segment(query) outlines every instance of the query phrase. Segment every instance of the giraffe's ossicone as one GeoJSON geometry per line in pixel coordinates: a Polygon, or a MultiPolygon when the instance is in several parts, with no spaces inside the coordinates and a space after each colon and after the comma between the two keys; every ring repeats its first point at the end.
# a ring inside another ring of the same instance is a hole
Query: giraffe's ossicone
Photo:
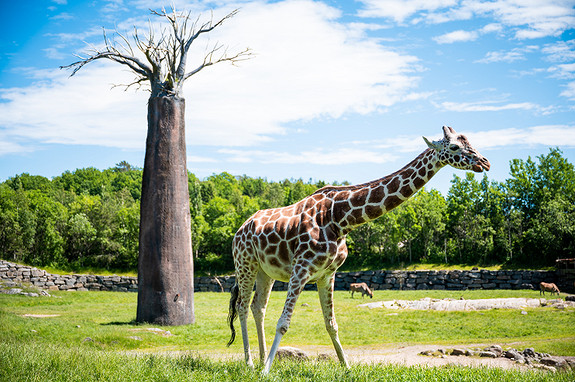
{"type": "Polygon", "coordinates": [[[240,320],[246,363],[253,368],[248,338],[247,319],[254,282],[256,287],[251,306],[257,329],[260,361],[265,362],[264,373],[269,372],[281,339],[288,329],[297,300],[306,283],[316,283],[326,326],[341,364],[349,367],[339,339],[333,304],[333,292],[335,272],[347,258],[346,235],[357,226],[373,220],[394,208],[409,198],[443,167],[449,165],[459,169],[481,172],[490,168],[490,162],[473,148],[465,136],[457,133],[451,128],[443,126],[444,139],[432,142],[424,138],[428,148],[403,168],[385,177],[366,183],[350,186],[326,186],[291,206],[257,211],[238,229],[233,241],[233,255],[236,272],[236,284],[232,290],[229,320],[232,336],[229,346],[235,338],[234,320],[237,314],[240,320]],[[274,280],[289,282],[286,302],[276,328],[276,335],[267,359],[264,332],[264,315],[274,280]]]}

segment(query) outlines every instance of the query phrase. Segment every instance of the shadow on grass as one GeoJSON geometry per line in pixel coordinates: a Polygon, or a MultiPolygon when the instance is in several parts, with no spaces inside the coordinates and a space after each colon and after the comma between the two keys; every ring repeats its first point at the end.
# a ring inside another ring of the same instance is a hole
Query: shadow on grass
{"type": "Polygon", "coordinates": [[[130,321],[120,322],[122,321],[115,321],[99,324],[102,326],[138,326],[146,324],[138,322],[134,319],[130,321]]]}

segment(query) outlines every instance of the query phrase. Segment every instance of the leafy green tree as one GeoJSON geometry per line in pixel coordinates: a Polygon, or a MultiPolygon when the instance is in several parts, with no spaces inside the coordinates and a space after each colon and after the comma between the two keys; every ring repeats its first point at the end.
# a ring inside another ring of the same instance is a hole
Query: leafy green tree
{"type": "Polygon", "coordinates": [[[92,257],[93,253],[92,252],[96,240],[97,232],[90,222],[87,216],[83,213],[79,212],[71,216],[68,222],[66,237],[67,248],[66,248],[68,260],[78,267],[93,265],[88,260],[92,257]]]}
{"type": "Polygon", "coordinates": [[[66,227],[67,215],[67,209],[61,204],[42,192],[34,190],[27,193],[31,209],[36,217],[36,229],[30,252],[27,255],[25,261],[32,265],[56,265],[65,263],[65,241],[64,236],[66,227]]]}

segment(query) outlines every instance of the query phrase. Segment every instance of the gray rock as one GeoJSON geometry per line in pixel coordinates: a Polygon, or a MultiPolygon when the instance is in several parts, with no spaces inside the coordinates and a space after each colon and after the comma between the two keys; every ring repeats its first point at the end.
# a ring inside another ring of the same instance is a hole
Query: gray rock
{"type": "Polygon", "coordinates": [[[535,358],[536,356],[536,354],[533,348],[527,348],[523,350],[523,356],[528,357],[535,358]]]}
{"type": "Polygon", "coordinates": [[[485,351],[480,351],[479,354],[480,357],[491,358],[497,358],[497,355],[493,352],[483,350],[485,351]]]}
{"type": "Polygon", "coordinates": [[[497,357],[501,356],[503,352],[501,346],[497,345],[491,345],[490,347],[483,349],[486,351],[494,353],[497,357]]]}
{"type": "Polygon", "coordinates": [[[540,361],[541,364],[557,368],[563,368],[567,366],[567,364],[565,360],[561,358],[557,357],[549,357],[542,358],[540,361]]]}
{"type": "Polygon", "coordinates": [[[504,352],[504,356],[507,358],[515,360],[516,362],[523,363],[525,362],[525,358],[518,350],[514,349],[511,349],[504,352]]]}
{"type": "Polygon", "coordinates": [[[279,359],[288,359],[301,360],[301,361],[309,359],[309,357],[307,353],[300,349],[293,347],[281,347],[277,349],[276,357],[279,359]]]}
{"type": "Polygon", "coordinates": [[[455,348],[453,349],[452,350],[451,355],[456,356],[465,356],[466,354],[466,350],[462,349],[459,349],[455,348]]]}

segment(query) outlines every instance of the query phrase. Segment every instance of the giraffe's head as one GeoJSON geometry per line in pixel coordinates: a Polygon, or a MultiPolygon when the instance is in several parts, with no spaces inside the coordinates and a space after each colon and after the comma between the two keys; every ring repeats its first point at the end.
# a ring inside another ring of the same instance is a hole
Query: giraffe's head
{"type": "Polygon", "coordinates": [[[467,138],[461,134],[457,134],[453,128],[447,126],[443,126],[444,138],[438,141],[430,142],[427,138],[423,137],[428,146],[432,149],[436,150],[439,156],[439,160],[444,164],[448,164],[455,168],[477,172],[488,171],[490,168],[490,162],[471,146],[467,138]]]}

